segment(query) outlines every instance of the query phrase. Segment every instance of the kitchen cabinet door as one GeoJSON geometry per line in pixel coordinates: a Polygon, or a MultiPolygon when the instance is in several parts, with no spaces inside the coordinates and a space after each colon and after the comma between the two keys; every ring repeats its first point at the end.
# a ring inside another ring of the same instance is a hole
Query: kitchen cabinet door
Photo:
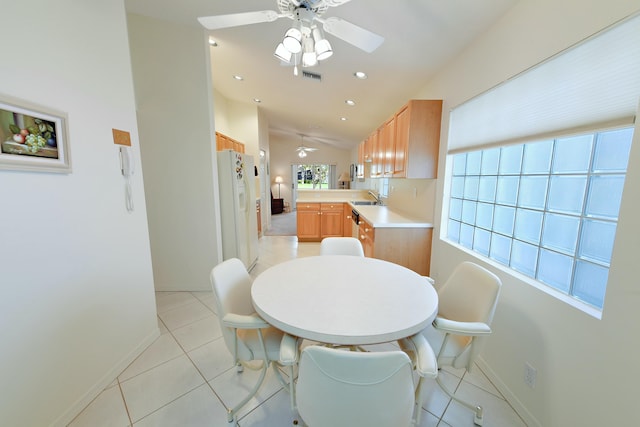
{"type": "Polygon", "coordinates": [[[216,151],[221,151],[230,149],[237,152],[244,153],[245,151],[245,146],[244,144],[229,137],[221,133],[216,132],[216,151]]]}
{"type": "Polygon", "coordinates": [[[374,257],[374,241],[375,235],[373,226],[361,217],[359,227],[359,238],[362,245],[365,257],[374,257]]]}
{"type": "Polygon", "coordinates": [[[395,114],[395,137],[393,177],[410,178],[437,178],[437,173],[442,107],[442,100],[411,100],[395,114]]]}
{"type": "Polygon", "coordinates": [[[343,237],[352,237],[353,230],[352,211],[351,205],[348,203],[343,203],[343,237]]]}
{"type": "Polygon", "coordinates": [[[318,203],[302,203],[297,205],[297,236],[299,241],[319,241],[321,238],[321,224],[320,217],[321,219],[320,204],[318,203]]]}
{"type": "Polygon", "coordinates": [[[380,145],[382,161],[382,175],[385,177],[390,177],[394,174],[395,158],[395,117],[393,117],[385,123],[381,129],[381,138],[380,145]]]}
{"type": "Polygon", "coordinates": [[[343,211],[343,203],[321,203],[321,238],[328,237],[339,237],[343,236],[343,226],[344,222],[343,211]]]}
{"type": "Polygon", "coordinates": [[[381,134],[381,127],[371,134],[369,139],[371,148],[371,164],[370,173],[372,178],[379,177],[382,175],[382,155],[380,146],[381,134]]]}

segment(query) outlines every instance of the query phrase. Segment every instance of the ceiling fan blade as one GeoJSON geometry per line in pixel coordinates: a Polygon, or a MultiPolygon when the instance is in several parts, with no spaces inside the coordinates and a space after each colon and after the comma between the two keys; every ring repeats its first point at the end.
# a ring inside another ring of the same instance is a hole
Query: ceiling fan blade
{"type": "Polygon", "coordinates": [[[339,6],[348,2],[352,0],[324,0],[324,4],[325,4],[329,7],[334,7],[339,6]]]}
{"type": "Polygon", "coordinates": [[[384,41],[384,37],[337,17],[331,17],[321,21],[325,32],[329,33],[355,46],[368,53],[372,52],[380,46],[384,41]]]}
{"type": "Polygon", "coordinates": [[[272,22],[278,19],[281,15],[274,11],[270,10],[262,10],[264,11],[259,11],[221,15],[202,17],[197,18],[201,25],[209,30],[213,30],[238,26],[267,22],[272,22]]]}

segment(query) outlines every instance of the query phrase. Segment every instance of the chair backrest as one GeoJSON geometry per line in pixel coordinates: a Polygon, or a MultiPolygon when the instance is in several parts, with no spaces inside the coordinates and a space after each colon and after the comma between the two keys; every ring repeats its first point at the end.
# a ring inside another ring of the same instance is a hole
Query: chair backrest
{"type": "Polygon", "coordinates": [[[482,322],[490,325],[495,311],[501,286],[501,281],[497,276],[486,269],[472,262],[462,262],[455,270],[443,286],[438,289],[439,306],[437,315],[447,319],[465,322],[482,322]]]}
{"type": "MultiPolygon", "coordinates": [[[[501,281],[497,276],[486,269],[471,262],[462,262],[454,271],[444,285],[437,290],[439,299],[438,317],[461,322],[480,322],[491,325],[496,307],[501,286],[501,281]]],[[[450,336],[447,346],[442,350],[444,334],[436,334],[434,327],[426,328],[423,333],[438,356],[438,366],[450,365],[456,368],[464,368],[470,371],[479,349],[481,337],[475,337],[455,334],[450,336]]]]}
{"type": "Polygon", "coordinates": [[[321,241],[320,250],[320,255],[351,255],[364,257],[364,251],[361,243],[357,238],[349,237],[326,237],[321,241]]]}
{"type": "Polygon", "coordinates": [[[402,351],[370,352],[349,351],[321,346],[308,346],[302,352],[299,367],[299,375],[296,390],[296,396],[299,414],[307,425],[316,427],[331,426],[359,426],[386,427],[409,426],[413,415],[414,401],[414,387],[411,362],[408,356],[402,351]]]}
{"type": "MultiPolygon", "coordinates": [[[[220,321],[227,314],[231,313],[243,315],[249,315],[255,312],[251,300],[251,290],[252,280],[241,260],[234,258],[230,258],[215,266],[212,270],[210,276],[210,280],[216,300],[217,312],[217,316],[220,321]]],[[[222,335],[229,350],[233,355],[234,341],[234,331],[221,325],[222,335]]],[[[241,340],[238,340],[238,354],[241,355],[245,349],[241,340]]]]}

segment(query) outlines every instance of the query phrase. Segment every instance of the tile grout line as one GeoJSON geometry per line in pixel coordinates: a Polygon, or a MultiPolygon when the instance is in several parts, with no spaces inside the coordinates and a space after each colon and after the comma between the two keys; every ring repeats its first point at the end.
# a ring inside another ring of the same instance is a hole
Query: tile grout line
{"type": "MultiPolygon", "coordinates": [[[[182,345],[177,339],[173,333],[170,329],[169,332],[172,336],[178,345],[182,350],[184,354],[192,364],[196,370],[200,375],[204,381],[204,383],[208,386],[224,408],[228,410],[229,409],[225,404],[222,399],[214,389],[210,383],[206,378],[203,373],[198,367],[189,354],[182,345]]],[[[225,373],[234,368],[233,364],[229,369],[225,370],[217,375],[219,376],[225,373]]],[[[196,347],[196,348],[200,348],[209,343],[215,341],[215,338],[214,340],[196,347]]],[[[214,313],[217,320],[218,318],[217,314],[214,313]]],[[[222,336],[216,339],[223,339],[222,336]]],[[[192,349],[192,351],[196,349],[192,349]]]]}
{"type": "MultiPolygon", "coordinates": [[[[164,408],[200,387],[205,384],[209,385],[206,379],[202,374],[188,354],[184,349],[171,330],[167,328],[168,332],[182,351],[183,354],[169,359],[161,363],[126,380],[127,381],[132,379],[145,372],[148,372],[154,369],[167,363],[177,359],[184,355],[191,363],[195,369],[200,375],[204,382],[200,384],[180,395],[156,409],[150,412],[137,420],[135,421],[138,422],[147,417],[155,413],[164,408]]],[[[133,422],[129,413],[124,394],[121,388],[121,392],[123,396],[123,400],[125,401],[125,406],[127,409],[127,413],[131,422],[131,426],[133,426],[133,422]]],[[[118,385],[120,382],[118,379],[118,385]]]]}
{"type": "Polygon", "coordinates": [[[116,377],[117,384],[119,389],[122,400],[124,404],[126,413],[129,421],[129,425],[133,427],[133,422],[131,416],[126,400],[124,393],[122,389],[120,381],[118,377],[116,377]]]}

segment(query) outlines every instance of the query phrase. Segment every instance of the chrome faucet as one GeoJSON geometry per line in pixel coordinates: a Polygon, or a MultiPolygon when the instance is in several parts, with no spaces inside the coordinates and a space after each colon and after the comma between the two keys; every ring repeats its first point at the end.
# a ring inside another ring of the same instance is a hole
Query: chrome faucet
{"type": "Polygon", "coordinates": [[[375,199],[376,203],[376,204],[381,205],[383,204],[379,195],[373,191],[369,190],[368,193],[370,195],[375,199]]]}

